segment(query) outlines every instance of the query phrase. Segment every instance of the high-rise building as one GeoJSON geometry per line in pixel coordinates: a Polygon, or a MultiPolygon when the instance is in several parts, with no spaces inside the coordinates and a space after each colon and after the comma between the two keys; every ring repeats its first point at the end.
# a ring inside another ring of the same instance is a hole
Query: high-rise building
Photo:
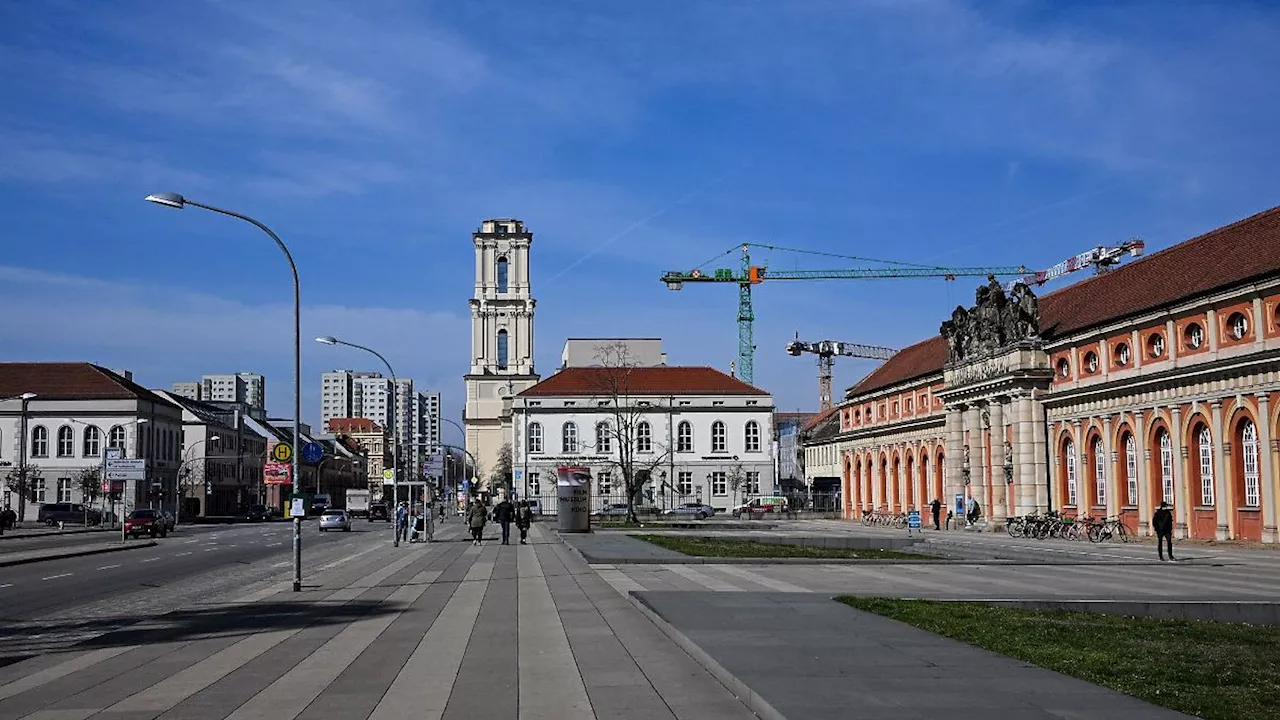
{"type": "Polygon", "coordinates": [[[389,392],[390,382],[377,372],[360,372],[348,370],[336,370],[322,373],[321,401],[321,427],[325,429],[332,418],[366,417],[389,429],[392,425],[388,416],[389,405],[387,396],[389,392]]]}
{"type": "Polygon", "coordinates": [[[171,384],[171,392],[176,395],[189,399],[198,401],[202,399],[201,394],[202,387],[200,382],[179,382],[171,384]]]}
{"type": "Polygon", "coordinates": [[[440,392],[416,392],[414,396],[411,441],[414,448],[414,473],[421,473],[425,462],[431,455],[440,451],[439,445],[441,441],[440,426],[440,392]]]}
{"type": "Polygon", "coordinates": [[[412,378],[397,378],[394,384],[380,373],[335,370],[323,373],[321,385],[321,426],[331,433],[330,421],[339,418],[366,418],[385,428],[389,437],[400,446],[405,479],[416,479],[427,456],[440,441],[439,418],[440,394],[416,392],[412,378]]]}
{"type": "Polygon", "coordinates": [[[174,383],[171,390],[175,395],[204,402],[231,403],[244,405],[265,414],[265,379],[261,374],[242,372],[233,374],[218,374],[204,375],[200,382],[184,382],[174,383]]]}
{"type": "Polygon", "coordinates": [[[483,221],[472,237],[475,253],[475,280],[473,296],[469,301],[472,318],[471,368],[464,378],[467,390],[464,418],[467,448],[480,464],[478,478],[486,481],[496,466],[501,448],[511,435],[511,397],[540,381],[534,367],[534,344],[533,325],[535,302],[531,294],[529,252],[533,237],[521,221],[513,219],[490,219],[483,221]]]}

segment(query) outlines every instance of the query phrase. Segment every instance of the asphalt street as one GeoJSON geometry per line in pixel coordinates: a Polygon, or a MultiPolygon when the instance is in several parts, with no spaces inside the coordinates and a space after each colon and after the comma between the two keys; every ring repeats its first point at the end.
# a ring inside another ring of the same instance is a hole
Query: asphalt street
{"type": "MultiPolygon", "coordinates": [[[[291,565],[292,523],[272,523],[221,526],[184,526],[149,548],[32,563],[0,569],[0,620],[15,621],[45,617],[57,610],[153,588],[156,593],[166,593],[169,586],[179,585],[193,577],[277,558],[282,574],[291,565]]],[[[315,521],[307,521],[303,527],[304,558],[310,551],[319,553],[341,543],[351,544],[375,537],[369,533],[382,533],[390,539],[390,524],[355,521],[352,532],[319,532],[315,521]]],[[[85,536],[64,536],[27,541],[14,541],[0,550],[35,549],[28,542],[41,542],[46,547],[87,543],[85,536]]],[[[128,541],[142,544],[146,540],[128,541]]]]}
{"type": "Polygon", "coordinates": [[[60,547],[67,547],[88,544],[101,541],[106,541],[114,537],[119,537],[120,532],[117,528],[114,532],[109,531],[95,532],[78,532],[66,534],[44,534],[16,535],[11,531],[6,533],[4,537],[0,542],[0,557],[8,553],[21,552],[60,547]]]}

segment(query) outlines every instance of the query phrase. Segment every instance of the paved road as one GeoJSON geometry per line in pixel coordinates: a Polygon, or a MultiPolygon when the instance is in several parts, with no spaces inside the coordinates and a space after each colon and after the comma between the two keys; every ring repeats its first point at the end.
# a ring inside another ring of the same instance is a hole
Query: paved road
{"type": "Polygon", "coordinates": [[[7,554],[52,548],[75,546],[118,538],[119,530],[112,532],[79,532],[67,534],[30,534],[19,536],[13,536],[7,533],[0,543],[0,560],[7,554]]]}

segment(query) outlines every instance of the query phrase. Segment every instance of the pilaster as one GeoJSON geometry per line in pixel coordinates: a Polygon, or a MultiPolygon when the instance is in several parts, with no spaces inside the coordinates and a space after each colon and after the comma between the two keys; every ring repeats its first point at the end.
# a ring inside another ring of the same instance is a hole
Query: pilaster
{"type": "Polygon", "coordinates": [[[989,414],[991,431],[990,442],[991,511],[989,515],[997,529],[1002,529],[1008,513],[1007,491],[1009,486],[1007,480],[1004,466],[1007,458],[1006,447],[1006,433],[1004,423],[1004,397],[996,397],[991,400],[989,414]]]}
{"type": "Polygon", "coordinates": [[[1230,524],[1229,511],[1231,499],[1228,489],[1225,456],[1225,447],[1227,440],[1224,430],[1222,407],[1221,400],[1216,400],[1211,403],[1211,420],[1213,429],[1214,499],[1216,521],[1215,538],[1220,541],[1230,539],[1230,524]]]}
{"type": "Polygon", "coordinates": [[[1138,522],[1139,534],[1144,535],[1151,534],[1149,525],[1150,519],[1154,512],[1154,507],[1158,506],[1157,499],[1153,496],[1151,483],[1149,482],[1148,471],[1152,456],[1152,449],[1146,440],[1145,421],[1144,414],[1140,411],[1135,413],[1134,424],[1134,434],[1135,442],[1141,450],[1137,459],[1136,473],[1138,488],[1138,522]]]}
{"type": "MultiPolygon", "coordinates": [[[[1257,420],[1259,451],[1260,490],[1262,494],[1263,530],[1262,541],[1274,543],[1280,540],[1277,531],[1277,520],[1278,492],[1280,486],[1274,474],[1274,453],[1269,404],[1269,397],[1265,394],[1257,394],[1258,410],[1257,420]]],[[[1256,328],[1265,326],[1254,324],[1256,328]]]]}
{"type": "Polygon", "coordinates": [[[1028,401],[1028,408],[1030,416],[1030,431],[1032,435],[1033,453],[1033,469],[1032,471],[1036,512],[1046,512],[1050,505],[1050,483],[1049,460],[1046,412],[1043,401],[1033,392],[1028,401]]]}
{"type": "Polygon", "coordinates": [[[961,405],[947,406],[945,423],[946,433],[946,453],[944,459],[944,504],[954,510],[955,496],[965,494],[964,480],[962,474],[964,448],[964,422],[965,406],[961,405]]]}
{"type": "Polygon", "coordinates": [[[1182,442],[1182,431],[1181,408],[1176,405],[1170,408],[1172,423],[1170,434],[1174,459],[1173,468],[1174,476],[1173,480],[1174,496],[1173,501],[1175,520],[1175,537],[1186,538],[1188,534],[1188,525],[1191,509],[1194,505],[1190,491],[1186,483],[1188,475],[1186,466],[1187,454],[1182,442]]]}
{"type": "Polygon", "coordinates": [[[1106,463],[1104,483],[1107,495],[1105,504],[1107,517],[1114,517],[1119,515],[1121,503],[1120,490],[1118,480],[1119,475],[1117,471],[1117,451],[1114,444],[1112,419],[1110,415],[1103,417],[1103,450],[1106,463]]]}

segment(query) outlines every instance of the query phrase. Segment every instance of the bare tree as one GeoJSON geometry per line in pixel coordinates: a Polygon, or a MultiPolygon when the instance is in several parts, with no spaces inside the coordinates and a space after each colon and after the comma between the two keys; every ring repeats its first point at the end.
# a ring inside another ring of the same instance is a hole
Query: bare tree
{"type": "Polygon", "coordinates": [[[738,506],[738,494],[745,484],[746,478],[746,472],[742,463],[738,463],[731,467],[726,475],[726,479],[728,486],[732,493],[734,507],[738,506]]]}
{"type": "Polygon", "coordinates": [[[602,403],[610,418],[597,426],[596,452],[610,458],[604,461],[620,475],[627,500],[627,522],[636,523],[635,504],[645,485],[670,457],[670,447],[657,441],[657,435],[651,421],[651,415],[656,409],[645,399],[643,390],[632,386],[632,376],[636,366],[625,343],[616,342],[599,348],[595,356],[601,367],[592,369],[594,400],[602,403]]]}
{"type": "Polygon", "coordinates": [[[76,483],[80,491],[84,504],[91,507],[103,495],[101,487],[101,472],[99,466],[93,466],[79,471],[76,475],[76,483]]]}
{"type": "Polygon", "coordinates": [[[15,465],[8,473],[6,479],[6,487],[8,491],[18,495],[18,505],[17,516],[20,520],[25,517],[25,507],[30,490],[42,476],[42,471],[37,465],[28,464],[24,465],[15,465]]]}
{"type": "Polygon", "coordinates": [[[513,451],[510,443],[504,443],[499,450],[494,469],[490,475],[489,484],[491,492],[496,493],[499,488],[504,486],[510,488],[513,468],[513,451]]]}

